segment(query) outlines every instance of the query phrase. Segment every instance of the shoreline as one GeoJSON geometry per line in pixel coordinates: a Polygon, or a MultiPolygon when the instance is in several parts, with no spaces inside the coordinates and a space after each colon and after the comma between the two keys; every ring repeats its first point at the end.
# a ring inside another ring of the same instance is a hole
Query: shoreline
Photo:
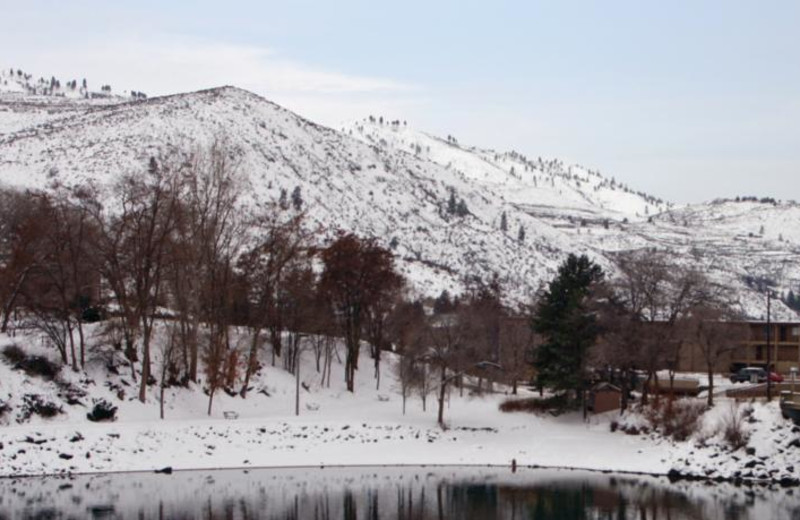
{"type": "Polygon", "coordinates": [[[236,465],[232,466],[196,467],[179,467],[166,466],[159,468],[145,469],[40,473],[32,473],[12,475],[0,475],[0,480],[25,479],[44,479],[48,478],[65,479],[82,476],[127,475],[146,474],[163,474],[200,472],[286,470],[319,469],[416,469],[427,468],[440,469],[444,468],[467,469],[487,468],[492,469],[509,469],[512,474],[522,470],[548,470],[585,472],[603,474],[652,477],[665,479],[672,483],[684,481],[722,484],[724,483],[748,487],[778,485],[783,488],[800,487],[800,479],[766,479],[718,476],[713,477],[689,473],[680,473],[673,468],[665,473],[617,469],[602,469],[587,467],[563,465],[526,464],[513,461],[510,463],[407,463],[313,464],[250,466],[236,465]]]}

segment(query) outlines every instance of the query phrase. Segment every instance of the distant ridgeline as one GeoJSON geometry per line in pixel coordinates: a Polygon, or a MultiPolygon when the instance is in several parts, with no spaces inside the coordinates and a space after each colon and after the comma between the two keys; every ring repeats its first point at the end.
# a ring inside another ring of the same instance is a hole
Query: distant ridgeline
{"type": "Polygon", "coordinates": [[[35,80],[33,75],[25,72],[20,69],[8,68],[0,71],[0,91],[15,92],[31,96],[46,96],[89,99],[118,97],[119,98],[146,99],[147,95],[143,92],[133,90],[124,92],[120,95],[114,94],[110,85],[105,84],[100,87],[99,91],[90,89],[85,78],[80,81],[74,79],[63,81],[53,76],[49,78],[40,77],[35,80]]]}

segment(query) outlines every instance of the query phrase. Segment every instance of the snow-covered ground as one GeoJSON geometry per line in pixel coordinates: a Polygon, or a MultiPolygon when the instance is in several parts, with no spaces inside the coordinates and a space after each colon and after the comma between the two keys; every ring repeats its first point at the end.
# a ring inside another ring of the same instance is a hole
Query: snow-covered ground
{"type": "MultiPolygon", "coordinates": [[[[723,400],[710,412],[700,435],[685,442],[673,442],[653,433],[632,435],[611,431],[610,422],[635,423],[644,419],[632,413],[621,420],[616,412],[592,417],[585,423],[578,413],[559,416],[499,412],[498,405],[509,396],[499,392],[460,396],[456,389],[451,393],[445,413],[448,430],[436,426],[436,402],[430,395],[424,412],[419,397],[409,398],[406,415],[402,415],[402,402],[392,368],[394,356],[386,356],[380,389],[376,389],[370,360],[364,357],[353,395],[344,389],[342,365],[334,360],[331,388],[323,387],[310,352],[304,354],[300,379],[309,389],[301,389],[301,416],[294,416],[295,377],[282,369],[268,366],[254,379],[254,389],[246,399],[217,392],[211,417],[206,415],[207,397],[198,387],[168,389],[165,420],[160,420],[156,386],[151,387],[145,404],[135,399],[135,388],[127,370],[120,370],[120,375],[109,374],[102,359],[94,359],[85,373],[61,372],[62,385],[27,376],[0,360],[0,399],[13,407],[0,421],[0,472],[1,476],[152,470],[169,466],[176,469],[353,465],[509,465],[513,459],[521,466],[532,465],[614,471],[666,474],[671,470],[715,477],[798,478],[800,467],[790,467],[797,454],[797,429],[781,418],[776,404],[754,406],[754,422],[746,424],[756,454],[726,451],[717,426],[729,405],[723,400]],[[20,424],[15,421],[25,394],[37,394],[60,405],[65,412],[52,419],[33,418],[20,424]],[[120,407],[116,423],[92,423],[85,416],[94,399],[103,398],[120,407]],[[65,382],[87,393],[72,407],[65,402],[65,382]],[[753,459],[759,470],[747,475],[744,466],[753,459]],[[238,419],[224,419],[225,412],[236,412],[238,419]]],[[[40,351],[32,337],[0,338],[0,347],[15,342],[40,351]]]]}
{"type": "Polygon", "coordinates": [[[450,428],[444,431],[436,425],[436,399],[429,395],[425,412],[418,397],[409,398],[406,416],[402,415],[402,403],[392,369],[392,355],[385,362],[380,390],[376,390],[369,358],[363,358],[354,395],[344,389],[342,366],[334,360],[331,388],[322,387],[310,352],[304,355],[301,379],[311,390],[301,390],[301,416],[294,416],[294,377],[280,368],[266,367],[256,380],[247,400],[218,392],[211,417],[206,416],[207,398],[198,388],[168,390],[166,420],[158,419],[157,387],[151,389],[147,404],[139,403],[128,374],[108,376],[110,388],[102,383],[106,371],[97,364],[85,375],[63,370],[61,377],[90,393],[82,400],[89,405],[92,399],[105,398],[119,407],[117,422],[96,424],[86,420],[87,407],[62,403],[55,384],[12,370],[6,362],[0,362],[0,398],[19,406],[22,394],[36,393],[60,403],[66,413],[48,421],[34,416],[30,423],[16,424],[9,413],[0,429],[0,475],[150,470],[168,466],[181,469],[196,468],[378,464],[508,464],[557,466],[658,473],[669,470],[668,451],[639,438],[610,434],[606,421],[585,424],[576,414],[557,418],[520,414],[503,414],[497,409],[505,394],[460,397],[457,391],[452,393],[444,415],[450,428]],[[225,411],[237,413],[238,420],[224,419],[225,411]],[[118,387],[125,388],[124,401],[116,397],[118,387]]]}

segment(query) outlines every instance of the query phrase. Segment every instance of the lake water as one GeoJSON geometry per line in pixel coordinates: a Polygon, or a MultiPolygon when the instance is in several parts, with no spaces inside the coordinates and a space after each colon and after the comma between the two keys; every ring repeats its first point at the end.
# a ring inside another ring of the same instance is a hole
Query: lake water
{"type": "Polygon", "coordinates": [[[308,468],[304,469],[189,471],[169,475],[142,473],[76,476],[71,478],[36,478],[0,479],[0,519],[118,518],[123,519],[308,519],[312,520],[441,519],[572,519],[777,520],[800,518],[800,490],[691,482],[670,483],[664,478],[607,474],[563,470],[521,469],[514,473],[508,468],[308,468]]]}

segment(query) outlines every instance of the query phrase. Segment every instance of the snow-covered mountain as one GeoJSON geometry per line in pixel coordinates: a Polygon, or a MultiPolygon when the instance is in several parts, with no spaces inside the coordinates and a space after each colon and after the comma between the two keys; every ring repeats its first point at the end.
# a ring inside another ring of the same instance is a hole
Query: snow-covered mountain
{"type": "MultiPolygon", "coordinates": [[[[124,172],[143,171],[150,155],[187,151],[224,139],[250,183],[249,202],[277,200],[283,191],[301,190],[309,225],[321,228],[327,237],[339,228],[378,238],[395,252],[399,267],[420,294],[435,296],[444,289],[459,293],[468,277],[499,277],[511,301],[522,301],[549,279],[568,252],[588,253],[613,272],[613,253],[636,248],[656,248],[673,252],[686,262],[699,263],[718,280],[741,290],[743,308],[755,319],[764,314],[762,296],[748,285],[763,279],[774,280],[779,291],[800,287],[800,269],[794,261],[800,249],[800,206],[794,203],[726,202],[680,207],[632,189],[593,170],[554,159],[531,158],[515,152],[503,153],[461,145],[452,137],[440,138],[417,131],[403,122],[369,118],[338,131],[315,124],[252,93],[229,87],[148,99],[126,96],[96,99],[44,96],[9,87],[8,69],[0,79],[0,179],[11,185],[41,187],[56,179],[67,184],[82,182],[108,183],[124,172]]],[[[796,314],[779,307],[778,315],[788,319],[796,314]]]]}
{"type": "MultiPolygon", "coordinates": [[[[679,206],[633,189],[579,165],[567,165],[557,159],[529,158],[517,152],[500,153],[492,150],[461,146],[451,135],[444,139],[413,130],[404,122],[369,118],[343,129],[347,134],[378,147],[404,151],[436,163],[469,179],[479,186],[484,195],[495,202],[497,215],[507,212],[509,235],[516,230],[516,221],[531,216],[537,224],[528,231],[546,236],[549,243],[561,250],[591,250],[597,257],[612,258],[617,252],[635,249],[657,249],[675,255],[680,261],[698,266],[711,273],[715,280],[737,289],[743,310],[753,319],[764,319],[766,312],[763,284],[771,284],[776,292],[798,291],[800,284],[800,265],[797,260],[800,249],[800,203],[750,197],[685,206],[679,206]]],[[[798,319],[794,311],[779,307],[776,316],[780,319],[798,319]]],[[[492,223],[498,227],[499,216],[492,223]]]]}

